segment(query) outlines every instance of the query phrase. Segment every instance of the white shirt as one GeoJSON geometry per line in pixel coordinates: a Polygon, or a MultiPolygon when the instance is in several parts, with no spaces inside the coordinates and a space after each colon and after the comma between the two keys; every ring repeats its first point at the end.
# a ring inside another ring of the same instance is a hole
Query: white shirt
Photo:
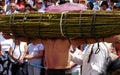
{"type": "Polygon", "coordinates": [[[1,50],[4,51],[9,51],[10,47],[12,46],[13,40],[11,39],[7,39],[3,41],[1,41],[1,50]]]}
{"type": "Polygon", "coordinates": [[[37,10],[39,11],[37,12],[43,12],[44,13],[45,12],[45,8],[46,8],[44,3],[43,3],[41,8],[37,10]]]}
{"type": "Polygon", "coordinates": [[[82,65],[82,75],[100,75],[100,73],[104,72],[106,69],[106,65],[104,64],[107,64],[107,59],[109,56],[108,48],[107,48],[105,44],[106,44],[108,43],[103,44],[105,43],[101,42],[99,44],[99,48],[100,50],[96,55],[95,52],[98,47],[98,43],[96,43],[95,42],[94,47],[93,44],[91,44],[87,45],[87,46],[84,51],[83,54],[79,57],[77,57],[72,54],[71,55],[71,59],[76,63],[82,65]],[[91,52],[92,48],[93,47],[93,52],[90,59],[90,62],[88,62],[89,56],[91,52]]]}
{"type": "Polygon", "coordinates": [[[6,40],[3,36],[4,35],[0,34],[0,42],[6,40]]]}
{"type": "MultiPolygon", "coordinates": [[[[11,10],[10,10],[6,12],[6,15],[8,15],[12,14],[11,10]]],[[[13,13],[17,13],[19,12],[15,10],[13,13]]]]}
{"type": "Polygon", "coordinates": [[[1,48],[2,51],[9,51],[10,47],[11,45],[12,47],[13,39],[5,39],[2,34],[0,34],[0,38],[1,48]]]}
{"type": "Polygon", "coordinates": [[[20,45],[15,45],[15,42],[12,47],[13,53],[14,56],[18,58],[21,58],[19,57],[23,55],[25,51],[25,47],[24,46],[28,43],[24,42],[20,42],[20,45]]]}
{"type": "MultiPolygon", "coordinates": [[[[39,53],[39,51],[44,50],[44,48],[43,44],[35,44],[31,43],[28,45],[28,49],[29,55],[35,55],[39,53]]],[[[41,58],[37,58],[33,59],[27,61],[30,63],[35,64],[41,64],[41,58]]]]}

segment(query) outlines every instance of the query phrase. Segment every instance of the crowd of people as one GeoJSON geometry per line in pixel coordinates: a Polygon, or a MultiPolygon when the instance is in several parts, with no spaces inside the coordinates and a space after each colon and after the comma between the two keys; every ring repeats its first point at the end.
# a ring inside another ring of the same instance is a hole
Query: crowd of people
{"type": "MultiPolygon", "coordinates": [[[[94,41],[98,43],[95,43],[89,44],[89,40],[86,41],[88,42],[86,45],[83,40],[79,39],[52,39],[47,39],[29,38],[20,36],[16,36],[10,33],[2,33],[1,31],[0,36],[0,75],[44,75],[42,70],[44,67],[45,71],[44,71],[46,75],[96,75],[106,75],[107,66],[108,66],[110,60],[114,61],[120,57],[120,35],[113,37],[115,38],[110,39],[109,38],[110,43],[105,42],[109,39],[103,39],[105,40],[101,42],[97,41],[94,41]],[[114,39],[115,39],[114,42],[110,42],[114,39]],[[109,61],[109,57],[111,58],[109,61]]],[[[0,0],[0,14],[3,15],[8,15],[14,13],[23,13],[38,12],[42,12],[42,13],[46,12],[46,8],[52,6],[58,6],[67,3],[71,3],[80,4],[84,5],[86,11],[87,10],[93,10],[97,11],[102,10],[119,10],[120,6],[120,1],[100,0],[0,0]]],[[[117,66],[120,68],[118,65],[120,65],[120,58],[118,62],[117,61],[117,66]]],[[[113,63],[112,66],[114,66],[113,63]]]]}
{"type": "Polygon", "coordinates": [[[29,39],[29,43],[28,45],[27,38],[21,37],[23,36],[15,37],[11,34],[7,33],[1,33],[0,36],[0,75],[40,75],[41,71],[40,73],[40,68],[32,67],[35,65],[36,65],[40,66],[42,63],[42,59],[44,50],[44,46],[41,41],[41,40],[33,38],[31,38],[29,39]]]}
{"type": "MultiPolygon", "coordinates": [[[[120,48],[119,43],[120,35],[117,35],[111,39],[108,39],[112,42],[103,42],[105,41],[95,43],[90,43],[88,39],[89,44],[84,45],[82,40],[80,39],[69,40],[67,39],[44,39],[32,38],[28,38],[20,36],[15,36],[10,33],[2,33],[1,31],[0,38],[0,75],[45,75],[90,75],[107,75],[107,67],[110,63],[111,64],[108,69],[114,69],[117,67],[118,70],[120,67],[120,61],[119,57],[120,51],[119,53],[120,48]],[[116,61],[116,63],[114,62],[111,63],[111,61],[116,61]],[[44,68],[44,71],[41,70],[44,68]],[[111,41],[113,40],[114,42],[111,41]],[[43,61],[44,58],[44,62],[43,61]]],[[[109,40],[107,39],[104,40],[107,41],[109,40]]],[[[120,73],[115,74],[116,75],[120,73]]]]}
{"type": "Polygon", "coordinates": [[[50,6],[56,6],[61,5],[66,3],[70,3],[74,4],[73,3],[77,4],[81,4],[85,6],[85,10],[97,10],[95,11],[104,10],[119,10],[120,6],[120,1],[118,0],[114,1],[116,0],[0,0],[0,14],[5,14],[18,13],[22,13],[37,12],[46,12],[46,8],[50,6]]]}

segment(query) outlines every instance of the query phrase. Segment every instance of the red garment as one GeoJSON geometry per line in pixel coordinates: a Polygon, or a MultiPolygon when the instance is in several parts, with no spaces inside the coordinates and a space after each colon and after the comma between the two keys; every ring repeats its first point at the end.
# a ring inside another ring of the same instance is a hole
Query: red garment
{"type": "Polygon", "coordinates": [[[19,3],[19,5],[17,2],[16,6],[17,5],[18,10],[24,9],[25,7],[25,5],[19,3]]]}
{"type": "Polygon", "coordinates": [[[116,51],[118,56],[120,57],[120,42],[116,42],[114,45],[116,51]]]}
{"type": "Polygon", "coordinates": [[[120,52],[116,54],[119,56],[120,58],[120,52]]]}

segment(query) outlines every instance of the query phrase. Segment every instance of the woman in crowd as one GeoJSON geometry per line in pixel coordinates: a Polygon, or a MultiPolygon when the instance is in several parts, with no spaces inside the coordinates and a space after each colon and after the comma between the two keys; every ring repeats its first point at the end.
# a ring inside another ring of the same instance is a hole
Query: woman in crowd
{"type": "Polygon", "coordinates": [[[17,10],[22,11],[24,10],[22,9],[24,9],[26,4],[26,0],[18,0],[16,4],[17,8],[17,10]]]}
{"type": "Polygon", "coordinates": [[[28,60],[28,74],[31,75],[40,75],[41,71],[41,67],[40,69],[39,66],[41,66],[42,63],[42,59],[44,50],[44,46],[41,40],[42,39],[32,39],[34,38],[30,39],[30,44],[28,46],[28,53],[25,58],[28,60]],[[35,66],[34,67],[34,65],[35,65],[35,66]],[[37,66],[38,66],[38,67],[37,67],[37,66]]]}
{"type": "Polygon", "coordinates": [[[23,69],[25,65],[24,62],[25,62],[25,59],[24,59],[27,51],[27,43],[25,41],[24,38],[21,37],[18,37],[14,39],[14,42],[9,51],[9,53],[13,60],[13,65],[12,65],[12,69],[11,70],[12,70],[12,75],[27,75],[27,73],[25,71],[28,71],[24,69],[24,70],[22,70],[20,71],[20,69],[23,69]],[[23,40],[24,40],[24,41],[23,40]],[[24,70],[25,70],[25,71],[24,70]],[[22,72],[21,72],[22,71],[22,72]]]}
{"type": "Polygon", "coordinates": [[[13,42],[12,37],[13,36],[8,33],[0,33],[0,75],[11,75],[11,69],[12,63],[10,59],[9,52],[10,47],[11,47],[13,42]]]}

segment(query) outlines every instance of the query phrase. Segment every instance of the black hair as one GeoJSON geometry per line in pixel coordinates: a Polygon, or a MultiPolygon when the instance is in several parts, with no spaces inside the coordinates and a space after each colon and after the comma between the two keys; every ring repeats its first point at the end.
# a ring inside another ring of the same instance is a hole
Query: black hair
{"type": "Polygon", "coordinates": [[[59,4],[63,4],[69,2],[69,1],[64,0],[60,0],[59,4]]]}
{"type": "Polygon", "coordinates": [[[87,6],[90,5],[90,9],[92,10],[94,6],[92,2],[88,2],[87,5],[87,6]]]}
{"type": "Polygon", "coordinates": [[[104,5],[106,5],[108,9],[109,6],[107,1],[103,1],[100,6],[100,7],[104,5]]]}

